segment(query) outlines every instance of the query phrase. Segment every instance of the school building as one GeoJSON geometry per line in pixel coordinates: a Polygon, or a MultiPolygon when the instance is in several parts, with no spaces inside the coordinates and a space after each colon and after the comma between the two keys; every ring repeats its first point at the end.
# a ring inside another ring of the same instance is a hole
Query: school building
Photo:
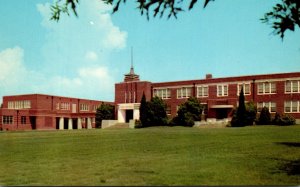
{"type": "MultiPolygon", "coordinates": [[[[102,101],[88,100],[84,99],[56,96],[40,94],[29,94],[27,95],[3,96],[3,102],[2,107],[0,110],[0,114],[1,118],[0,127],[3,130],[33,130],[35,129],[42,130],[61,129],[59,130],[68,129],[88,129],[95,128],[95,115],[97,107],[101,105],[102,101]]],[[[103,102],[109,104],[113,104],[115,103],[109,102],[103,102]]]]}
{"type": "Polygon", "coordinates": [[[205,106],[204,114],[206,118],[219,119],[230,118],[234,109],[238,104],[238,99],[241,88],[243,87],[246,102],[252,101],[256,104],[259,112],[264,107],[268,107],[272,115],[277,112],[281,114],[287,113],[296,118],[298,123],[300,122],[300,72],[284,73],[257,75],[218,78],[214,78],[211,74],[207,74],[204,79],[154,83],[147,81],[141,81],[138,75],[134,73],[133,67],[131,67],[130,72],[125,75],[123,82],[115,84],[115,103],[117,110],[118,122],[127,122],[131,119],[139,119],[139,109],[140,103],[143,93],[149,101],[152,97],[157,96],[164,100],[167,105],[167,112],[168,116],[172,117],[176,116],[179,105],[185,102],[191,96],[198,98],[201,104],[205,106]]]}
{"type": "Polygon", "coordinates": [[[276,112],[283,114],[286,113],[296,118],[298,123],[300,123],[300,72],[283,73],[217,78],[208,73],[203,79],[153,83],[149,81],[141,81],[139,75],[135,74],[133,66],[131,66],[130,72],[124,76],[124,81],[115,84],[115,102],[100,101],[40,94],[16,95],[3,97],[3,103],[0,109],[0,129],[5,130],[60,129],[80,129],[84,128],[88,129],[95,128],[95,117],[96,109],[100,106],[102,102],[109,104],[115,105],[116,111],[116,119],[118,123],[127,123],[132,119],[139,119],[139,107],[143,92],[148,100],[157,95],[167,103],[167,113],[170,118],[176,116],[179,105],[183,103],[191,96],[196,97],[205,107],[204,114],[206,118],[213,119],[223,119],[230,118],[233,110],[237,105],[240,90],[243,87],[246,102],[252,101],[256,104],[259,112],[264,107],[268,107],[272,115],[276,112]]]}

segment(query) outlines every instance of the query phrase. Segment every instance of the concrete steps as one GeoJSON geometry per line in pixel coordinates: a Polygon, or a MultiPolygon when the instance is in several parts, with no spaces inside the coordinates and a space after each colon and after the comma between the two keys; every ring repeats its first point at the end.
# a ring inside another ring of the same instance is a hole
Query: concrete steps
{"type": "Polygon", "coordinates": [[[109,127],[106,128],[110,129],[120,129],[129,128],[129,123],[118,123],[109,127]]]}

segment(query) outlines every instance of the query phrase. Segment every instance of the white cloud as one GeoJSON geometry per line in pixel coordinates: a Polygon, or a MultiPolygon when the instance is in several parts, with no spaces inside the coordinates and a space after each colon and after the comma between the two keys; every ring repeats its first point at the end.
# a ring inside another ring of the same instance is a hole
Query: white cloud
{"type": "Polygon", "coordinates": [[[98,59],[98,55],[93,51],[88,51],[85,56],[86,60],[91,61],[97,61],[98,59]]]}
{"type": "Polygon", "coordinates": [[[40,93],[92,99],[105,100],[113,101],[114,91],[114,75],[115,69],[109,69],[109,58],[115,50],[123,49],[126,45],[127,33],[123,31],[113,23],[110,14],[112,7],[98,0],[84,0],[80,2],[78,9],[79,18],[72,15],[68,16],[64,15],[59,22],[50,20],[51,12],[49,3],[37,5],[37,9],[40,13],[42,17],[41,26],[45,28],[45,37],[44,44],[41,50],[43,57],[43,62],[38,62],[40,68],[34,71],[29,70],[25,65],[24,60],[25,51],[20,47],[10,48],[0,51],[0,96],[13,94],[40,93]]]}
{"type": "Polygon", "coordinates": [[[112,91],[114,88],[114,79],[110,76],[108,68],[104,66],[84,67],[77,70],[75,77],[71,78],[66,76],[60,75],[50,77],[28,70],[24,65],[24,50],[18,46],[14,48],[10,48],[0,51],[0,88],[1,86],[0,95],[8,95],[13,94],[13,95],[29,93],[41,93],[83,98],[92,99],[97,99],[102,98],[109,100],[110,98],[104,95],[112,95],[112,91]]]}
{"type": "Polygon", "coordinates": [[[25,70],[22,63],[23,59],[23,55],[24,51],[19,47],[14,47],[16,48],[11,48],[5,49],[5,50],[0,52],[0,68],[1,66],[0,73],[0,79],[1,83],[3,81],[10,82],[15,80],[11,78],[15,78],[15,77],[11,75],[16,74],[16,76],[21,76],[25,74],[25,70]]]}

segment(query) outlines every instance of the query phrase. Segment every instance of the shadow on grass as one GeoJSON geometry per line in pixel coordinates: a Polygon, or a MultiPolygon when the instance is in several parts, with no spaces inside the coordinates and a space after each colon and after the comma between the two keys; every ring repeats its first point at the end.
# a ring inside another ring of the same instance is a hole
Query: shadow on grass
{"type": "Polygon", "coordinates": [[[280,170],[284,171],[289,175],[300,175],[300,159],[296,160],[294,160],[284,164],[279,168],[280,170]]]}
{"type": "Polygon", "coordinates": [[[291,147],[300,147],[300,143],[298,142],[279,142],[275,144],[285,145],[291,147]]]}
{"type": "MultiPolygon", "coordinates": [[[[290,161],[290,160],[277,159],[275,160],[280,160],[282,162],[278,169],[288,174],[289,175],[300,175],[300,159],[290,161]]],[[[290,147],[295,147],[300,148],[300,143],[298,142],[279,142],[275,144],[284,145],[290,147]]]]}

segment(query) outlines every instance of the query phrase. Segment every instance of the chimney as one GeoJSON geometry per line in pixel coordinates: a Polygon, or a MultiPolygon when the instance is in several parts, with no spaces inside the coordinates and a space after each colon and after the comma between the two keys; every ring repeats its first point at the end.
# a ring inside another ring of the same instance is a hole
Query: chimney
{"type": "Polygon", "coordinates": [[[212,74],[206,74],[206,79],[211,79],[212,78],[212,74]]]}

